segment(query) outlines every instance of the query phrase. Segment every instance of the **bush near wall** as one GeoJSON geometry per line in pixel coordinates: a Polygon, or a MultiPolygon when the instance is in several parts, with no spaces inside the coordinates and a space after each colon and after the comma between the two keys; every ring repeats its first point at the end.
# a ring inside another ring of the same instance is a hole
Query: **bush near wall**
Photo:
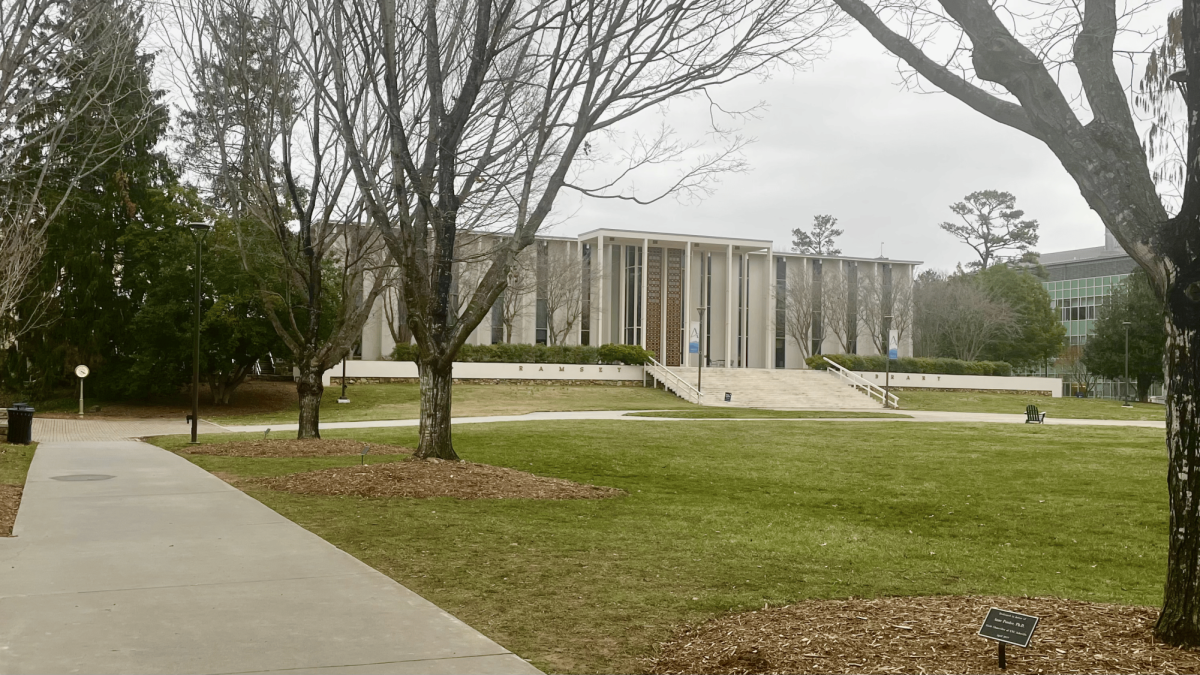
{"type": "MultiPolygon", "coordinates": [[[[490,345],[463,345],[455,358],[455,362],[520,363],[546,363],[583,365],[619,363],[629,365],[643,365],[649,361],[651,353],[636,345],[605,344],[599,347],[589,346],[557,346],[498,343],[490,345]]],[[[418,351],[415,344],[398,344],[392,352],[391,359],[395,361],[417,361],[418,351]]]]}
{"type": "MultiPolygon", "coordinates": [[[[1012,376],[1012,367],[1009,363],[1000,361],[968,361],[946,358],[925,358],[903,357],[892,361],[890,368],[891,372],[906,373],[997,376],[1012,376]]],[[[883,372],[887,368],[885,355],[866,356],[849,354],[812,355],[805,361],[811,369],[828,369],[825,357],[850,371],[869,372],[883,372]]]]}

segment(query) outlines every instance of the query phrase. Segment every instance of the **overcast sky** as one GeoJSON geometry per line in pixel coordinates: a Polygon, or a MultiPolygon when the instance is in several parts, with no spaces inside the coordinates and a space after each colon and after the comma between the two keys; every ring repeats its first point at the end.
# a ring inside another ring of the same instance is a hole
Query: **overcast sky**
{"type": "MultiPolygon", "coordinates": [[[[938,228],[938,223],[955,217],[947,207],[975,190],[994,189],[1015,193],[1018,207],[1041,223],[1039,251],[1049,252],[1104,244],[1104,227],[1055,157],[1040,142],[985,118],[946,94],[904,91],[894,61],[863,30],[835,43],[832,54],[806,72],[784,75],[767,82],[744,81],[717,92],[722,104],[749,105],[760,100],[769,105],[759,117],[744,124],[745,134],[757,140],[746,152],[751,171],[726,176],[713,195],[693,206],[666,200],[646,207],[609,200],[560,199],[561,215],[574,214],[552,229],[555,235],[573,235],[599,227],[607,227],[770,239],[783,249],[790,248],[790,229],[810,226],[814,214],[834,214],[845,233],[840,241],[844,255],[877,257],[882,241],[888,258],[924,261],[927,265],[947,270],[974,257],[972,250],[938,228]]],[[[684,130],[703,108],[676,106],[666,117],[684,130]]]]}

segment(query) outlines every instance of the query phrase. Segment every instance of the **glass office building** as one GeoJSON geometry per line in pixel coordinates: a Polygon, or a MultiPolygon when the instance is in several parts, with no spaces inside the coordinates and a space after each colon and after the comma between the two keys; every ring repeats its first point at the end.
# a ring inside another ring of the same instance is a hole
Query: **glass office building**
{"type": "MultiPolygon", "coordinates": [[[[1094,331],[1098,313],[1115,286],[1133,272],[1137,265],[1106,230],[1105,246],[1041,254],[1039,261],[1050,276],[1044,285],[1066,331],[1065,346],[1066,352],[1078,354],[1094,331]]],[[[1084,387],[1060,364],[1051,363],[1027,373],[1063,377],[1064,395],[1078,394],[1084,387]]],[[[1106,398],[1122,398],[1125,393],[1124,383],[1118,381],[1096,379],[1090,395],[1106,398]]],[[[1152,396],[1159,393],[1160,387],[1156,385],[1151,392],[1152,396]]]]}

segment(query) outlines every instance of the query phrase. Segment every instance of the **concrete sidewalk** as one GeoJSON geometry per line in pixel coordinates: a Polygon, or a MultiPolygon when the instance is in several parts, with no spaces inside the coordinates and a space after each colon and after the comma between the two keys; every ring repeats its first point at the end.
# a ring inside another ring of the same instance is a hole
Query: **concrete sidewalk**
{"type": "Polygon", "coordinates": [[[40,444],[31,467],[12,539],[0,539],[0,673],[486,673],[538,673],[536,669],[449,614],[189,462],[157,448],[136,441],[40,444]]]}

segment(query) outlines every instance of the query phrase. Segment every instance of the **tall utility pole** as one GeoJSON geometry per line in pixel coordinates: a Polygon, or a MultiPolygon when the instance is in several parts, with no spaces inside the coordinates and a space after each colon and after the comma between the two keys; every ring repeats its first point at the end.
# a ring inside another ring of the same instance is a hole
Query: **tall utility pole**
{"type": "Polygon", "coordinates": [[[1129,333],[1131,322],[1125,321],[1123,325],[1125,329],[1125,374],[1124,378],[1125,392],[1123,407],[1132,407],[1129,396],[1128,387],[1129,389],[1129,333]]]}
{"type": "Polygon", "coordinates": [[[192,400],[192,413],[190,417],[190,444],[197,444],[198,422],[200,353],[201,299],[202,261],[202,247],[204,236],[214,228],[211,224],[203,222],[191,222],[186,224],[193,238],[196,247],[195,270],[194,344],[193,359],[192,400]]]}

